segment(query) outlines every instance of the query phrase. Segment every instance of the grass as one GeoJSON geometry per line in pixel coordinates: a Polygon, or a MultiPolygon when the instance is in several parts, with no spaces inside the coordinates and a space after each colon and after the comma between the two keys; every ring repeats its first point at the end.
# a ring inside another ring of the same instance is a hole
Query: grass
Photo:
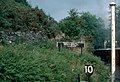
{"type": "Polygon", "coordinates": [[[56,50],[55,44],[52,42],[35,43],[31,43],[27,42],[29,43],[25,43],[17,45],[13,45],[1,46],[0,49],[0,81],[3,82],[13,82],[11,81],[20,82],[29,82],[27,81],[34,82],[36,81],[41,82],[75,82],[77,77],[77,74],[80,74],[81,80],[86,80],[86,76],[84,73],[84,65],[88,64],[93,65],[95,70],[94,71],[93,75],[91,77],[92,82],[107,82],[109,78],[109,73],[108,69],[100,59],[96,57],[91,54],[85,53],[85,52],[79,57],[75,54],[68,50],[63,49],[59,52],[57,48],[56,50]]]}

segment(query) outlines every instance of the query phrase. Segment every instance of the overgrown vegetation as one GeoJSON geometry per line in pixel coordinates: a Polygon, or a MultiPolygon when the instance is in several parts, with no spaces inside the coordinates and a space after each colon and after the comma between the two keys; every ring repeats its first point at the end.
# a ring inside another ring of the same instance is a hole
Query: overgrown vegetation
{"type": "Polygon", "coordinates": [[[40,43],[26,43],[17,45],[5,46],[1,46],[0,49],[0,81],[3,82],[20,82],[37,81],[44,82],[42,81],[55,82],[68,82],[73,81],[71,82],[76,82],[77,79],[76,78],[77,74],[80,74],[81,80],[86,80],[86,77],[84,73],[84,65],[89,64],[94,65],[94,69],[95,69],[93,76],[91,78],[92,82],[97,82],[101,81],[103,82],[107,82],[108,78],[109,78],[108,73],[108,69],[101,60],[97,58],[92,55],[85,53],[84,53],[79,57],[71,52],[67,50],[61,50],[60,52],[53,46],[55,46],[54,43],[48,42],[40,43]]]}
{"type": "Polygon", "coordinates": [[[45,12],[37,7],[33,8],[28,4],[26,0],[0,0],[0,82],[33,82],[37,81],[44,82],[76,82],[77,78],[77,74],[80,74],[81,80],[86,80],[86,77],[84,73],[84,66],[87,64],[93,65],[95,70],[93,76],[92,74],[91,81],[94,82],[107,82],[109,78],[109,71],[108,69],[100,59],[96,57],[89,53],[84,52],[83,54],[79,54],[78,58],[78,54],[74,54],[73,52],[69,50],[63,49],[59,52],[56,48],[56,36],[59,41],[82,41],[84,38],[87,45],[91,50],[94,46],[98,46],[103,44],[103,40],[104,40],[106,36],[104,33],[106,33],[106,29],[104,28],[104,24],[101,18],[97,18],[96,16],[89,13],[90,12],[81,13],[81,14],[75,9],[71,9],[69,12],[69,16],[61,20],[59,23],[54,20],[51,16],[45,14],[45,12]],[[52,42],[48,41],[52,40],[52,42]]]}
{"type": "MultiPolygon", "coordinates": [[[[60,33],[60,31],[58,27],[57,22],[50,16],[45,14],[45,13],[42,9],[38,9],[38,7],[34,8],[31,8],[28,4],[26,0],[10,0],[12,1],[6,0],[1,0],[0,3],[0,32],[3,32],[0,35],[0,39],[2,40],[7,37],[3,37],[3,36],[12,37],[16,38],[15,32],[19,32],[19,35],[23,35],[22,34],[23,31],[24,33],[30,35],[27,33],[31,33],[32,32],[41,34],[41,38],[44,37],[48,37],[49,39],[54,38],[55,38],[56,35],[60,33]],[[12,32],[12,36],[11,34],[12,32]],[[6,34],[7,33],[9,34],[6,34]]],[[[34,38],[39,38],[37,37],[31,37],[34,38]]],[[[7,42],[8,41],[4,41],[3,43],[7,42]]],[[[19,36],[20,39],[22,37],[20,36],[19,36]]],[[[30,37],[32,36],[27,36],[30,37]]],[[[24,39],[26,39],[25,37],[24,39]]]]}
{"type": "Polygon", "coordinates": [[[63,33],[65,33],[66,37],[69,38],[71,39],[69,40],[76,40],[85,41],[87,43],[93,44],[90,46],[96,47],[97,47],[97,48],[101,46],[102,49],[104,42],[105,38],[106,40],[107,35],[106,32],[107,34],[107,29],[105,29],[105,27],[104,23],[102,19],[97,17],[96,16],[89,13],[90,12],[81,13],[79,12],[75,9],[71,9],[69,12],[69,16],[68,16],[62,20],[60,21],[59,25],[63,33]]]}

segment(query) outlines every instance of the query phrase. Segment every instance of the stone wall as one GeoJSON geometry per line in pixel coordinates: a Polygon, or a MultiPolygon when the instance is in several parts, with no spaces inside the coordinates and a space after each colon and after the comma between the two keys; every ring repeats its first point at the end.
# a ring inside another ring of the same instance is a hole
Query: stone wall
{"type": "Polygon", "coordinates": [[[1,31],[0,34],[0,43],[5,44],[17,43],[21,43],[27,41],[38,42],[42,40],[46,40],[47,38],[47,36],[42,32],[41,31],[37,32],[29,31],[31,32],[19,32],[21,31],[13,32],[7,32],[1,31]]]}

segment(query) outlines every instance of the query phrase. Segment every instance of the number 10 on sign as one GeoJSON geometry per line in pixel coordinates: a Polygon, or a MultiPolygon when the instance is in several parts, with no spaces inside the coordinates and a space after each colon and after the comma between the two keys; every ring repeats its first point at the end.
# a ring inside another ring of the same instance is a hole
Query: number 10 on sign
{"type": "Polygon", "coordinates": [[[84,69],[85,73],[87,76],[91,76],[92,75],[94,70],[93,65],[85,65],[84,69]]]}

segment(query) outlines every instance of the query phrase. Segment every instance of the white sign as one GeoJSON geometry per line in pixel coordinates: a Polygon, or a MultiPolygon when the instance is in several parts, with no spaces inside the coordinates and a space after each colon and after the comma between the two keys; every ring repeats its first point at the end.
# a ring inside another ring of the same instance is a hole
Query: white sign
{"type": "Polygon", "coordinates": [[[75,48],[73,47],[82,47],[83,48],[84,47],[84,43],[78,42],[57,42],[57,47],[62,46],[63,48],[63,46],[75,48]],[[60,46],[60,44],[61,44],[61,45],[60,46]]]}

